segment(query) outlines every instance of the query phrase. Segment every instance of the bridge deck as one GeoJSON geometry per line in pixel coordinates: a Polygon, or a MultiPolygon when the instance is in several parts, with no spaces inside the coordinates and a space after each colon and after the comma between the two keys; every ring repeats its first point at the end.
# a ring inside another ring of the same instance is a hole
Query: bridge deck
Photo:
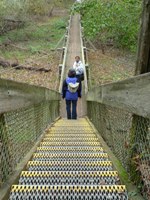
{"type": "MultiPolygon", "coordinates": [[[[81,57],[81,40],[80,23],[80,17],[79,15],[75,15],[73,16],[72,17],[70,31],[69,41],[69,45],[68,49],[66,65],[65,74],[67,76],[68,69],[72,67],[75,59],[76,54],[77,55],[81,57]]],[[[82,93],[82,99],[79,99],[77,109],[78,117],[82,117],[86,115],[86,102],[84,96],[84,85],[82,82],[82,88],[83,86],[82,93]]],[[[66,118],[66,109],[65,102],[66,101],[62,100],[61,105],[61,116],[64,118],[66,118]]]]}
{"type": "Polygon", "coordinates": [[[112,164],[107,154],[103,148],[93,128],[86,119],[82,118],[78,120],[68,120],[62,119],[55,123],[54,126],[49,129],[36,151],[33,155],[32,160],[28,162],[26,170],[21,173],[18,185],[13,185],[11,191],[10,200],[24,199],[28,200],[32,200],[36,199],[41,200],[57,200],[64,199],[71,200],[75,199],[102,200],[110,199],[121,200],[127,200],[128,198],[125,186],[118,184],[120,183],[117,171],[114,171],[112,164]]]}

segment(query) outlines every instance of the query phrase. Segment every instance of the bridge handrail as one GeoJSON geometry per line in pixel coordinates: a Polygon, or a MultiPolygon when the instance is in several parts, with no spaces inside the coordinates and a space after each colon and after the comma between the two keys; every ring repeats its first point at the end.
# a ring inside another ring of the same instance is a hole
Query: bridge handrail
{"type": "Polygon", "coordinates": [[[150,102],[150,73],[146,73],[148,74],[139,75],[125,80],[103,85],[93,88],[88,92],[87,97],[87,114],[89,118],[93,123],[97,129],[100,134],[124,167],[129,173],[133,180],[138,186],[141,181],[142,183],[142,192],[145,197],[149,197],[150,186],[148,178],[150,175],[149,167],[150,157],[149,158],[150,152],[150,102]]]}
{"type": "Polygon", "coordinates": [[[92,101],[97,102],[126,110],[135,114],[137,114],[141,116],[150,118],[150,108],[149,104],[150,94],[150,73],[146,73],[146,74],[136,76],[124,80],[102,85],[98,87],[93,88],[88,92],[87,97],[87,101],[92,101]]]}
{"type": "Polygon", "coordinates": [[[46,88],[27,84],[5,79],[0,79],[0,167],[0,187],[10,176],[15,169],[17,165],[25,156],[29,152],[33,146],[44,132],[47,127],[60,115],[59,109],[60,101],[60,93],[46,88]]]}
{"type": "Polygon", "coordinates": [[[59,101],[60,99],[60,94],[56,91],[48,89],[43,87],[32,85],[26,84],[28,83],[23,83],[5,79],[0,79],[0,114],[3,113],[12,111],[18,109],[28,107],[32,105],[47,101],[52,101],[54,100],[59,101]]]}
{"type": "Polygon", "coordinates": [[[83,42],[82,27],[80,23],[80,32],[81,46],[81,53],[82,61],[84,69],[84,80],[85,94],[87,94],[88,90],[87,74],[86,69],[85,57],[84,50],[85,46],[84,48],[83,42]]]}
{"type": "Polygon", "coordinates": [[[66,65],[67,55],[69,43],[70,33],[71,24],[72,16],[71,14],[70,16],[68,29],[68,33],[67,37],[66,46],[64,47],[64,51],[63,62],[61,68],[62,66],[61,71],[61,75],[59,89],[59,93],[63,92],[62,91],[62,87],[64,78],[64,74],[66,65]]]}

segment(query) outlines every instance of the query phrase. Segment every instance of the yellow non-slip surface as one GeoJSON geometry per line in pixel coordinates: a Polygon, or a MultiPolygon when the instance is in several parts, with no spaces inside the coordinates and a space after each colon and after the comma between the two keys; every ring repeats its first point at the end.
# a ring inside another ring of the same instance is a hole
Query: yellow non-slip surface
{"type": "Polygon", "coordinates": [[[32,156],[32,160],[28,162],[26,170],[21,173],[18,185],[13,185],[11,191],[10,200],[17,200],[21,199],[32,200],[62,200],[60,199],[69,200],[79,200],[83,199],[94,200],[104,200],[108,199],[119,200],[127,200],[128,198],[125,186],[118,184],[120,183],[117,171],[114,170],[111,162],[107,153],[103,148],[93,129],[86,119],[83,118],[78,120],[69,120],[61,119],[55,123],[45,135],[42,141],[36,151],[32,156]]]}

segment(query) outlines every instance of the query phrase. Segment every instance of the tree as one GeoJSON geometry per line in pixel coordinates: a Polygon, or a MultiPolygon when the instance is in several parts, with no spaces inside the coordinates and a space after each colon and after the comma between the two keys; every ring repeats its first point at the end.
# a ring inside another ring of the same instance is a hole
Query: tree
{"type": "MultiPolygon", "coordinates": [[[[148,156],[145,153],[147,148],[149,148],[148,140],[147,140],[149,132],[149,125],[150,119],[139,116],[134,114],[133,117],[132,122],[132,126],[130,134],[130,145],[129,170],[131,171],[132,175],[132,180],[136,183],[140,185],[140,184],[147,190],[149,189],[147,184],[148,178],[145,177],[145,173],[143,176],[143,168],[139,166],[142,165],[148,168],[149,168],[149,163],[145,161],[148,159],[144,157],[148,156]],[[142,185],[141,183],[143,181],[142,185]],[[140,144],[140,149],[139,147],[140,144]]],[[[150,0],[144,0],[143,3],[143,8],[142,17],[141,28],[139,37],[139,41],[137,57],[136,71],[135,74],[137,75],[145,73],[150,72],[150,0]]],[[[148,197],[150,195],[148,191],[147,193],[148,197]]]]}
{"type": "Polygon", "coordinates": [[[136,75],[145,73],[150,72],[150,0],[144,0],[143,7],[142,19],[140,35],[139,36],[139,44],[137,60],[136,69],[136,75]]]}
{"type": "Polygon", "coordinates": [[[82,16],[82,22],[85,32],[86,37],[87,37],[93,40],[96,38],[96,41],[100,41],[101,43],[105,43],[109,41],[112,41],[115,46],[120,47],[124,47],[131,50],[135,51],[138,37],[139,26],[139,22],[141,10],[141,0],[121,0],[123,1],[117,0],[108,0],[106,1],[102,0],[96,1],[98,0],[84,0],[83,3],[79,4],[75,4],[74,10],[80,12],[82,16]]]}

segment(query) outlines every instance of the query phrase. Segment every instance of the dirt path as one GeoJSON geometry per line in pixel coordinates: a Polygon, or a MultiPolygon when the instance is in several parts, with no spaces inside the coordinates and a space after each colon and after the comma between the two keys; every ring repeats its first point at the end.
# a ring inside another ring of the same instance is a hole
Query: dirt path
{"type": "MultiPolygon", "coordinates": [[[[80,31],[80,16],[78,15],[74,15],[73,17],[72,15],[72,20],[70,34],[69,45],[67,57],[66,68],[65,73],[67,77],[67,75],[68,69],[72,67],[73,65],[75,56],[78,55],[81,57],[81,48],[80,31]]],[[[84,94],[84,85],[82,85],[83,87],[82,93],[83,98],[78,100],[78,108],[77,106],[78,117],[82,117],[86,115],[86,110],[84,94]]],[[[61,103],[61,117],[66,118],[66,108],[64,99],[61,103]]]]}

